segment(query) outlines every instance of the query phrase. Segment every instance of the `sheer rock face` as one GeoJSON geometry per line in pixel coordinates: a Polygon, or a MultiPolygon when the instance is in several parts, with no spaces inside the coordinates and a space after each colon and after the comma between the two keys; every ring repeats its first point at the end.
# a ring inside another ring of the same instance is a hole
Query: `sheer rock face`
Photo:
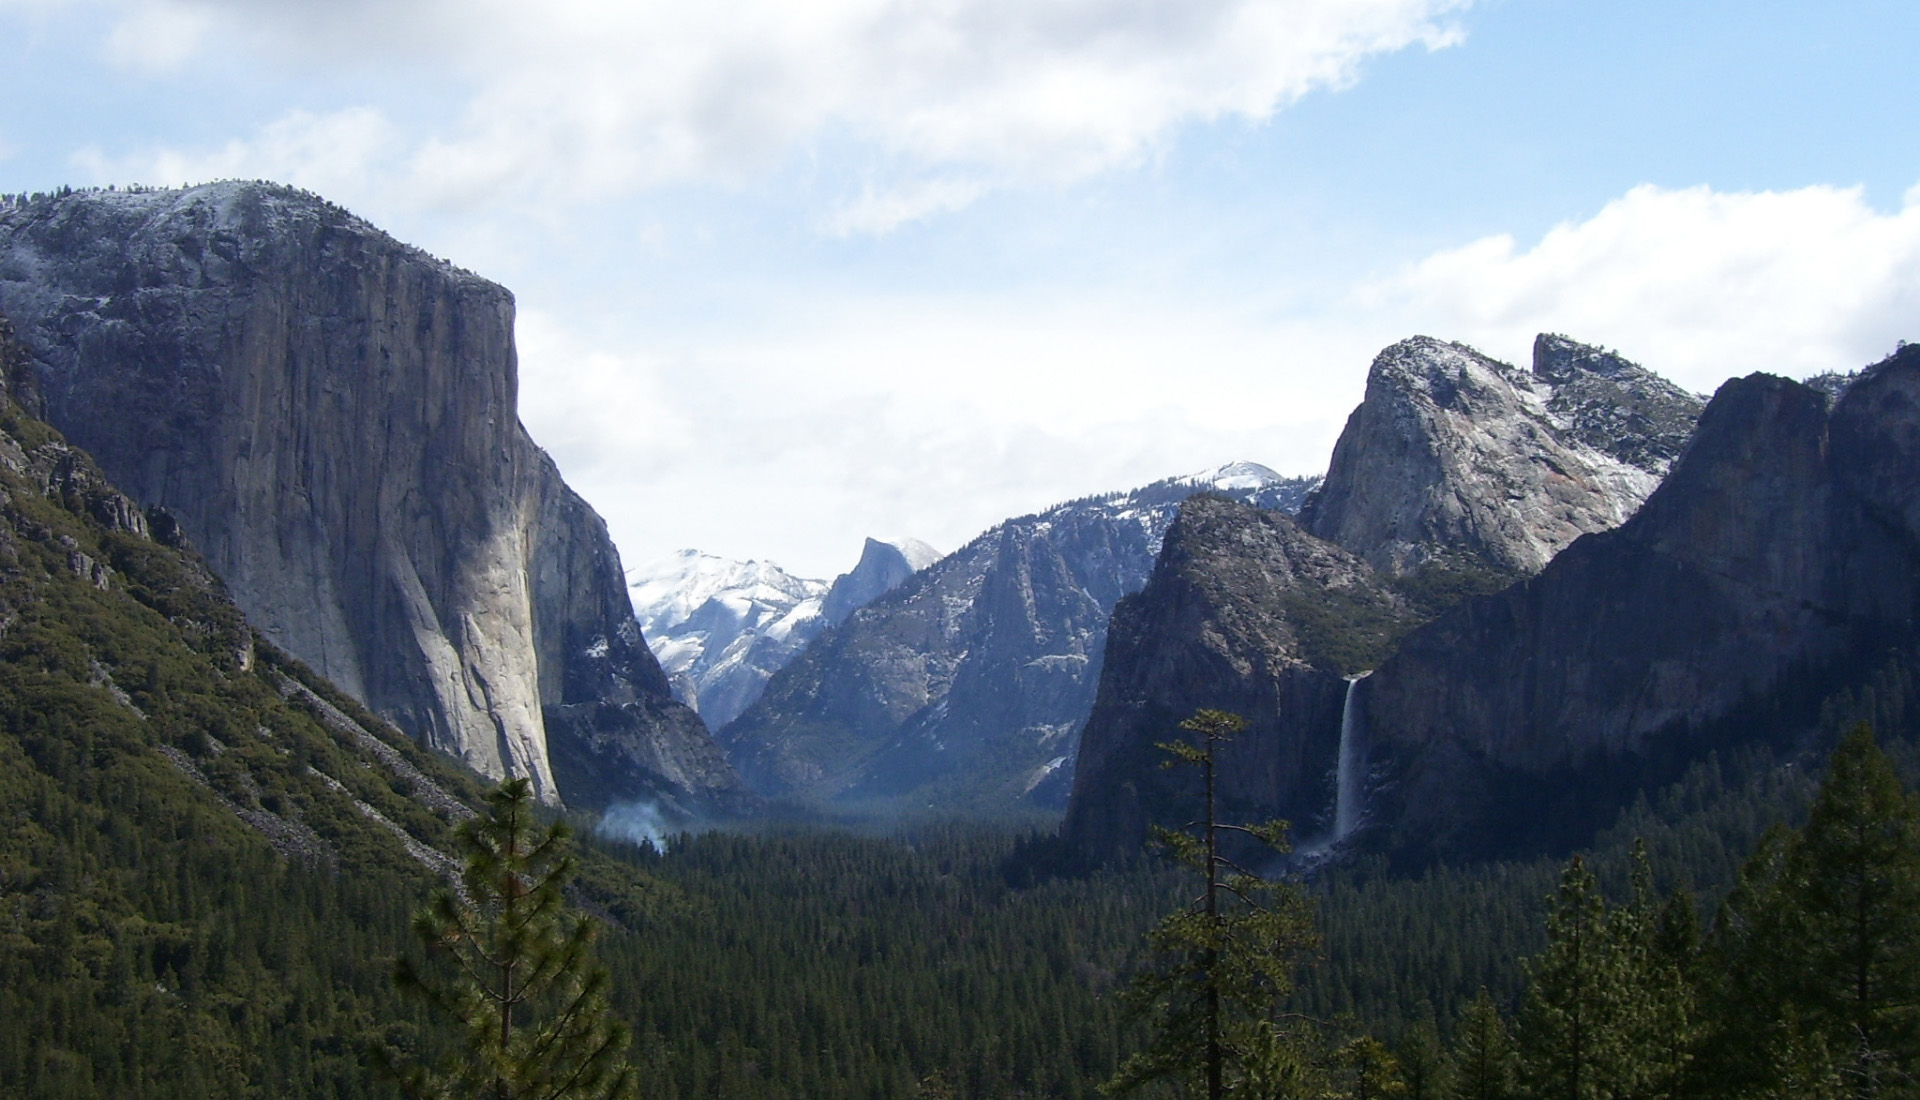
{"type": "Polygon", "coordinates": [[[1360,554],[1376,567],[1403,576],[1435,561],[1460,562],[1516,576],[1532,574],[1580,535],[1615,527],[1639,507],[1690,430],[1700,402],[1620,358],[1555,336],[1536,343],[1534,372],[1527,374],[1459,345],[1417,336],[1382,351],[1371,368],[1364,402],[1354,411],[1336,445],[1325,484],[1301,511],[1302,522],[1313,534],[1360,554]]]}
{"type": "Polygon", "coordinates": [[[1310,839],[1331,820],[1334,774],[1347,674],[1365,666],[1416,620],[1413,608],[1364,559],[1304,532],[1289,516],[1218,498],[1198,497],[1187,501],[1168,534],[1145,590],[1121,601],[1113,616],[1098,693],[1081,745],[1076,776],[1062,835],[1079,852],[1099,859],[1118,854],[1146,839],[1148,824],[1185,820],[1194,804],[1193,776],[1159,768],[1166,756],[1156,745],[1176,737],[1178,723],[1202,707],[1240,714],[1249,725],[1224,748],[1220,770],[1222,807],[1232,821],[1289,817],[1296,839],[1310,839]],[[1338,620],[1312,615],[1315,608],[1334,613],[1338,620]]]}
{"type": "Polygon", "coordinates": [[[1490,598],[1468,603],[1414,633],[1369,681],[1367,715],[1376,768],[1386,777],[1378,813],[1394,844],[1432,850],[1476,847],[1510,824],[1547,813],[1545,801],[1612,767],[1699,750],[1687,738],[1796,670],[1815,672],[1911,633],[1920,578],[1920,349],[1908,349],[1864,373],[1836,403],[1819,390],[1762,374],[1728,382],[1709,405],[1694,439],[1662,486],[1626,526],[1578,541],[1536,577],[1490,598]]]}
{"type": "Polygon", "coordinates": [[[826,625],[837,626],[862,607],[895,588],[913,574],[938,560],[940,555],[927,544],[911,539],[884,541],[869,537],[865,541],[860,559],[852,570],[835,578],[821,605],[821,617],[826,625]]]}
{"type": "Polygon", "coordinates": [[[0,210],[0,308],[13,315],[32,356],[45,415],[139,499],[171,510],[266,636],[423,740],[489,775],[529,774],[544,799],[591,805],[612,796],[724,797],[738,785],[698,718],[671,700],[659,669],[634,627],[617,556],[597,515],[569,489],[517,420],[512,298],[503,288],[439,262],[310,195],[268,185],[225,183],[179,191],[80,193],[0,210]]]}
{"type": "Polygon", "coordinates": [[[766,793],[851,806],[911,800],[953,809],[993,810],[1022,805],[1058,808],[1070,788],[1078,732],[1092,704],[1109,617],[1120,598],[1143,584],[1181,499],[1208,487],[1291,509],[1313,482],[1279,477],[1261,466],[1235,464],[1197,477],[1172,479],[1132,492],[1081,500],[1003,523],[905,581],[821,636],[772,679],[762,697],[719,735],[748,782],[766,793]]]}

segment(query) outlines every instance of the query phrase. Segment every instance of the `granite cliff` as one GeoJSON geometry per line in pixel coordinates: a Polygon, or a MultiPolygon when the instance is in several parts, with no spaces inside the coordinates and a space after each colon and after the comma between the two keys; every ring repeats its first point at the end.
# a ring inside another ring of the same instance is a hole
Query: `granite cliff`
{"type": "Polygon", "coordinates": [[[1216,496],[1187,500],[1169,531],[1145,589],[1118,602],[1108,631],[1103,674],[1080,746],[1074,786],[1061,834],[1082,854],[1103,858],[1140,846],[1149,823],[1176,820],[1191,808],[1192,775],[1164,770],[1158,743],[1171,739],[1180,721],[1202,707],[1227,710],[1245,717],[1249,726],[1224,747],[1219,797],[1229,819],[1270,818],[1274,806],[1287,807],[1299,839],[1313,839],[1332,827],[1336,756],[1348,675],[1372,666],[1399,635],[1418,621],[1416,604],[1358,556],[1306,533],[1291,517],[1216,496]]]}
{"type": "Polygon", "coordinates": [[[1188,502],[1143,590],[1116,608],[1095,705],[1080,741],[1080,756],[1062,835],[1081,855],[1102,858],[1139,846],[1154,815],[1168,813],[1177,789],[1157,768],[1155,744],[1198,707],[1228,708],[1249,720],[1249,729],[1231,749],[1229,799],[1249,815],[1289,817],[1303,843],[1333,840],[1340,738],[1347,704],[1370,696],[1371,679],[1349,693],[1348,680],[1385,662],[1407,632],[1464,599],[1496,591],[1538,570],[1581,535],[1614,527],[1639,507],[1691,433],[1701,401],[1617,356],[1554,335],[1536,340],[1532,372],[1522,372],[1460,345],[1419,337],[1388,347],[1373,362],[1364,401],[1347,420],[1325,482],[1306,501],[1295,524],[1271,514],[1201,498],[1188,502]]]}
{"type": "Polygon", "coordinates": [[[665,679],[634,624],[617,555],[599,518],[566,485],[517,420],[512,297],[502,287],[433,259],[314,196],[268,184],[224,183],[176,191],[83,192],[0,205],[0,301],[32,355],[31,400],[133,496],[174,516],[264,635],[418,738],[491,776],[530,775],[544,799],[591,807],[625,797],[726,804],[739,784],[697,716],[670,697],[665,679]]]}
{"type": "Polygon", "coordinates": [[[1640,505],[1688,438],[1701,401],[1616,355],[1545,334],[1536,341],[1532,372],[1524,372],[1460,345],[1418,336],[1383,350],[1370,368],[1366,393],[1336,444],[1325,483],[1301,510],[1302,524],[1314,534],[1359,554],[1376,567],[1401,576],[1429,568],[1481,570],[1509,578],[1532,574],[1581,534],[1617,526],[1640,505]]]}
{"type": "Polygon", "coordinates": [[[1693,442],[1637,516],[1619,529],[1579,540],[1536,577],[1496,595],[1468,603],[1412,634],[1367,682],[1365,710],[1379,788],[1374,811],[1387,846],[1443,851],[1499,847],[1514,830],[1540,826],[1583,790],[1615,797],[1637,779],[1743,735],[1722,720],[1796,682],[1821,683],[1912,637],[1920,579],[1920,348],[1906,348],[1865,372],[1838,396],[1778,377],[1754,375],[1725,383],[1704,414],[1693,442]]]}
{"type": "Polygon", "coordinates": [[[944,808],[990,812],[1020,806],[1059,807],[1069,788],[1078,731],[1093,701],[1109,617],[1120,598],[1143,584],[1181,500],[1207,488],[1291,511],[1314,481],[1284,478],[1251,463],[1238,463],[1193,477],[1169,479],[1133,492],[1088,498],[1001,523],[826,631],[772,679],[761,699],[718,734],[747,781],[763,792],[849,808],[936,804],[944,808]]]}

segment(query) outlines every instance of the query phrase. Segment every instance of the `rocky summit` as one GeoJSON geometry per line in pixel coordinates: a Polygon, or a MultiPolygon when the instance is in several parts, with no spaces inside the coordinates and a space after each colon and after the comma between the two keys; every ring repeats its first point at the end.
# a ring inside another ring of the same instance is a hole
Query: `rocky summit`
{"type": "Polygon", "coordinates": [[[427,256],[317,197],[272,184],[224,183],[188,189],[71,193],[0,205],[0,309],[12,316],[31,355],[30,400],[131,495],[174,516],[263,634],[411,733],[490,776],[530,775],[544,800],[591,807],[627,797],[723,805],[738,795],[737,779],[696,715],[675,700],[633,620],[618,557],[598,516],[566,484],[518,422],[512,296],[499,286],[427,256]]]}
{"type": "Polygon", "coordinates": [[[1315,535],[1358,553],[1378,568],[1405,575],[1430,567],[1485,570],[1512,578],[1533,573],[1580,535],[1617,526],[1645,500],[1689,434],[1702,402],[1622,358],[1560,337],[1542,336],[1536,343],[1533,371],[1526,373],[1460,345],[1417,336],[1381,351],[1370,369],[1365,398],[1350,418],[1334,450],[1325,484],[1301,509],[1302,524],[1315,535]]]}
{"type": "Polygon", "coordinates": [[[941,555],[925,543],[911,538],[892,540],[866,538],[858,561],[853,569],[835,578],[821,603],[821,617],[824,625],[838,626],[860,608],[890,591],[915,573],[937,561],[941,555]]]}
{"type": "Polygon", "coordinates": [[[1091,707],[1110,615],[1117,601],[1143,584],[1181,500],[1207,489],[1265,506],[1293,510],[1316,480],[1281,477],[1253,463],[1235,463],[1199,475],[1168,479],[1132,492],[1090,497],[1004,522],[899,585],[823,634],[771,680],[761,699],[719,734],[747,781],[765,793],[852,809],[936,805],[946,809],[994,812],[1019,807],[1058,808],[1070,787],[1079,729],[1091,707]]]}

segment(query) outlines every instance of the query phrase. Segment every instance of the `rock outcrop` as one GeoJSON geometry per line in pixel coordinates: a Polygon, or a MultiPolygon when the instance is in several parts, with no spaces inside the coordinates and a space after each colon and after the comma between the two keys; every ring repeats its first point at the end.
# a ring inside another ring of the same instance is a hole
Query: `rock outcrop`
{"type": "Polygon", "coordinates": [[[137,498],[172,513],[264,634],[409,732],[491,776],[530,775],[544,799],[590,806],[629,796],[721,803],[738,793],[737,781],[696,715],[671,699],[665,679],[634,624],[617,555],[599,518],[566,485],[517,420],[512,298],[506,290],[403,245],[342,210],[304,193],[266,184],[224,183],[178,191],[84,192],[0,206],[0,299],[34,358],[33,376],[43,412],[137,498]]]}
{"type": "Polygon", "coordinates": [[[1550,335],[1536,341],[1534,371],[1527,374],[1463,346],[1418,336],[1385,349],[1373,362],[1363,403],[1353,412],[1333,452],[1325,484],[1301,510],[1301,522],[1312,533],[1361,555],[1377,568],[1403,576],[1431,566],[1488,570],[1510,578],[1532,574],[1581,534],[1615,527],[1639,507],[1689,433],[1701,402],[1618,357],[1550,335]]]}
{"type": "Polygon", "coordinates": [[[1662,478],[1690,441],[1705,401],[1614,352],[1579,343],[1559,334],[1540,334],[1536,339],[1532,355],[1533,388],[1545,388],[1545,406],[1563,435],[1598,452],[1662,478]]]}
{"type": "Polygon", "coordinates": [[[1920,349],[1909,348],[1863,373],[1836,401],[1813,387],[1761,374],[1723,385],[1670,476],[1628,524],[1576,542],[1535,578],[1489,598],[1470,602],[1414,633],[1368,682],[1367,715],[1375,767],[1383,777],[1377,813],[1390,845],[1442,851],[1499,845],[1510,831],[1544,821],[1553,799],[1704,750],[1699,736],[1738,707],[1796,677],[1810,680],[1912,635],[1920,582],[1920,349]]]}
{"type": "Polygon", "coordinates": [[[1295,508],[1313,481],[1282,478],[1254,464],[1239,463],[1194,477],[1170,479],[1134,492],[1089,498],[1003,523],[917,574],[824,634],[774,677],[760,700],[719,733],[745,779],[762,792],[848,807],[911,804],[982,810],[1061,805],[1070,786],[1077,734],[1093,701],[1109,617],[1120,598],[1143,585],[1180,500],[1210,487],[1267,505],[1295,508]]]}
{"type": "Polygon", "coordinates": [[[1304,532],[1289,516],[1205,495],[1186,502],[1170,530],[1145,590],[1121,600],[1113,615],[1097,695],[1080,747],[1076,779],[1061,835],[1082,855],[1102,860],[1140,846],[1151,824],[1190,818],[1196,795],[1190,773],[1165,771],[1157,744],[1176,737],[1178,723],[1200,708],[1223,709],[1245,717],[1249,725],[1222,749],[1220,808],[1232,820],[1265,819],[1284,806],[1298,841],[1315,839],[1332,825],[1336,756],[1348,675],[1372,666],[1399,635],[1419,621],[1413,604],[1361,558],[1304,532]]]}

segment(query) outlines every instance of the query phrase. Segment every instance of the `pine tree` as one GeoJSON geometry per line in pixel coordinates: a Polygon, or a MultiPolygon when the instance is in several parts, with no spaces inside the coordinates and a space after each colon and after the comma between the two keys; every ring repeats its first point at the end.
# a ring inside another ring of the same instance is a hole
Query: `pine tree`
{"type": "Polygon", "coordinates": [[[1526,964],[1529,984],[1523,1004],[1520,1033],[1523,1076],[1529,1095],[1556,1100],[1664,1100],[1677,1094],[1695,1050],[1694,992],[1686,976],[1685,922],[1675,908],[1692,903],[1681,894],[1664,907],[1656,897],[1645,845],[1636,841],[1632,857],[1630,898],[1620,908],[1609,908],[1580,856],[1569,862],[1550,907],[1547,950],[1526,964]]]}
{"type": "Polygon", "coordinates": [[[458,1023],[460,1050],[437,1070],[416,1063],[402,1072],[403,1085],[420,1098],[491,1097],[495,1100],[603,1099],[630,1095],[636,1077],[623,1058],[628,1030],[612,1018],[607,999],[611,979],[590,953],[597,925],[570,913],[562,895],[575,867],[568,849],[570,829],[558,822],[542,827],[535,817],[530,781],[516,777],[488,793],[489,813],[464,822],[457,835],[466,857],[460,891],[442,890],[415,916],[414,929],[446,977],[428,974],[404,956],[396,963],[396,980],[458,1023]]]}
{"type": "Polygon", "coordinates": [[[1512,1038],[1505,1019],[1488,991],[1483,987],[1463,1012],[1455,1028],[1454,1044],[1449,1060],[1449,1100],[1510,1100],[1516,1093],[1516,1058],[1512,1038]]]}
{"type": "Polygon", "coordinates": [[[1610,1071],[1609,1091],[1620,1100],[1663,1100],[1676,1095],[1693,1056],[1697,1035],[1695,991],[1687,976],[1698,934],[1690,934],[1688,920],[1694,913],[1691,898],[1678,892],[1662,904],[1656,894],[1645,842],[1637,839],[1631,855],[1630,894],[1627,903],[1609,914],[1609,949],[1615,953],[1616,997],[1608,1024],[1620,1031],[1621,1063],[1610,1071]]]}
{"type": "Polygon", "coordinates": [[[1920,1059],[1920,855],[1920,814],[1863,722],[1836,749],[1806,825],[1800,831],[1773,830],[1750,858],[1716,921],[1711,941],[1711,1027],[1702,1074],[1702,1092],[1732,1096],[1848,1095],[1860,1098],[1915,1095],[1920,1059]]]}
{"type": "Polygon", "coordinates": [[[1827,1062],[1824,1045],[1813,1043],[1788,1001],[1788,957],[1798,940],[1797,918],[1789,914],[1782,898],[1786,859],[1794,834],[1785,825],[1776,825],[1764,834],[1745,863],[1715,919],[1702,978],[1706,1007],[1706,1035],[1692,1074],[1695,1094],[1718,1097],[1785,1096],[1778,1089],[1788,1077],[1806,1079],[1827,1062]]]}
{"type": "Polygon", "coordinates": [[[1518,1027],[1522,1078],[1527,1094],[1545,1100],[1615,1100],[1623,1070],[1634,1055],[1621,1011],[1629,1005],[1630,959],[1622,944],[1623,921],[1607,907],[1594,876],[1579,855],[1564,868],[1562,882],[1550,900],[1546,950],[1526,963],[1527,987],[1518,1027]]]}
{"type": "Polygon", "coordinates": [[[1335,1052],[1334,1061],[1342,1073],[1344,1087],[1340,1091],[1350,1100],[1387,1100],[1406,1097],[1408,1090],[1399,1062],[1384,1044],[1370,1035],[1361,1035],[1345,1043],[1335,1052]]]}
{"type": "Polygon", "coordinates": [[[1406,1100],[1439,1100],[1448,1095],[1451,1081],[1450,1067],[1441,1046],[1436,1026],[1430,1017],[1423,1017],[1410,1027],[1400,1044],[1397,1055],[1406,1089],[1406,1100]]]}
{"type": "Polygon", "coordinates": [[[1237,715],[1203,708],[1179,726],[1196,740],[1161,743],[1171,758],[1164,766],[1191,765],[1202,771],[1203,815],[1180,829],[1154,828],[1155,836],[1173,860],[1201,878],[1201,893],[1185,908],[1164,918],[1147,936],[1160,965],[1137,976],[1126,994],[1130,1009],[1153,1020],[1154,1036],[1146,1048],[1131,1055],[1102,1090],[1117,1095],[1156,1081],[1171,1080],[1219,1100],[1230,1092],[1271,1093],[1280,1082],[1310,1075],[1293,1035],[1274,1018],[1277,1002],[1291,990],[1295,966],[1318,943],[1309,903],[1298,886],[1266,879],[1241,867],[1227,850],[1252,839],[1280,854],[1287,850],[1285,821],[1249,826],[1222,823],[1218,816],[1216,773],[1218,747],[1245,726],[1237,715]]]}
{"type": "Polygon", "coordinates": [[[1828,774],[1806,824],[1787,856],[1789,904],[1798,910],[1805,943],[1793,975],[1795,1000],[1803,1005],[1809,1023],[1822,1029],[1835,1045],[1850,1048],[1855,1091],[1860,1096],[1879,1096],[1895,1085],[1911,1086],[1920,1040],[1920,880],[1920,814],[1864,722],[1845,738],[1832,756],[1828,774]]]}

